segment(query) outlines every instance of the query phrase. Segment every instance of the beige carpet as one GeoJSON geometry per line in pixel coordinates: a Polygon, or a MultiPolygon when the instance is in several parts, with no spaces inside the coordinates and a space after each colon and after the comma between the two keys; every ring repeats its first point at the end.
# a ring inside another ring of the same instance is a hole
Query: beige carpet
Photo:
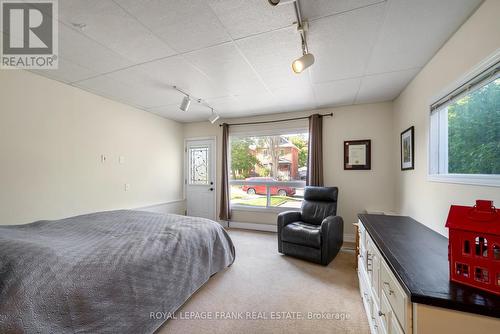
{"type": "Polygon", "coordinates": [[[229,233],[236,247],[236,261],[231,267],[215,275],[176,313],[177,319],[169,320],[159,329],[158,334],[177,333],[369,333],[368,325],[358,290],[357,276],[354,267],[354,252],[341,251],[336,258],[329,266],[325,267],[282,255],[277,252],[276,233],[270,233],[239,230],[230,230],[229,233]],[[319,320],[308,320],[309,312],[314,312],[314,316],[323,316],[331,318],[319,320]],[[212,316],[213,320],[201,320],[195,318],[212,316]],[[283,320],[275,319],[280,315],[290,318],[283,320]],[[245,312],[256,312],[249,315],[245,312]]]}

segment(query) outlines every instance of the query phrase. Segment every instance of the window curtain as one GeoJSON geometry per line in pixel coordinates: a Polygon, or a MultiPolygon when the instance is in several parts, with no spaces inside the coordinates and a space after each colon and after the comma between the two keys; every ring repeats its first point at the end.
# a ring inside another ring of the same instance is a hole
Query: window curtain
{"type": "Polygon", "coordinates": [[[222,165],[221,188],[221,192],[219,216],[220,219],[228,221],[231,217],[229,198],[229,179],[228,156],[229,134],[229,125],[226,123],[222,123],[222,165]]]}
{"type": "Polygon", "coordinates": [[[322,132],[322,117],[318,114],[314,114],[309,117],[309,144],[308,151],[309,151],[307,175],[307,185],[314,186],[324,186],[323,175],[323,165],[322,132]]]}

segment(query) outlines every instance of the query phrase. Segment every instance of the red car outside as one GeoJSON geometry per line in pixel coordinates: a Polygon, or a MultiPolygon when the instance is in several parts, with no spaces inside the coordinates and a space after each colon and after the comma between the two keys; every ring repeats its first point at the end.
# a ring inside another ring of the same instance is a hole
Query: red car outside
{"type": "MultiPolygon", "coordinates": [[[[287,196],[292,196],[296,193],[296,189],[291,187],[283,186],[271,186],[270,189],[270,195],[287,196]]],[[[265,185],[245,185],[241,187],[243,191],[250,195],[258,194],[261,195],[265,195],[267,194],[265,185]]],[[[269,177],[251,177],[244,180],[247,181],[278,181],[274,179],[269,177]]]]}

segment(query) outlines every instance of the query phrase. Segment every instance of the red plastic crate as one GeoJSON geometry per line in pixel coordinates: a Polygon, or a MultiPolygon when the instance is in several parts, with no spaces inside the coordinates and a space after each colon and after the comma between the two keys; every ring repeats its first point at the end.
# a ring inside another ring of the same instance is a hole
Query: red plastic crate
{"type": "Polygon", "coordinates": [[[493,206],[493,202],[488,200],[477,200],[476,205],[472,207],[451,205],[446,225],[449,229],[449,255],[450,277],[451,281],[461,283],[499,295],[500,295],[500,212],[493,206]]]}

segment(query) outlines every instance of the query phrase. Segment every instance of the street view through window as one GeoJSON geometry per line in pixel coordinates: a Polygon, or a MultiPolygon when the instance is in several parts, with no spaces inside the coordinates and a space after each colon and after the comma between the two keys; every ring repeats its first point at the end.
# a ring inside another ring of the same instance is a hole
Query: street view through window
{"type": "Polygon", "coordinates": [[[290,134],[257,136],[231,136],[230,142],[231,154],[230,166],[231,200],[232,206],[299,208],[302,202],[307,170],[308,148],[308,132],[290,134]]]}

